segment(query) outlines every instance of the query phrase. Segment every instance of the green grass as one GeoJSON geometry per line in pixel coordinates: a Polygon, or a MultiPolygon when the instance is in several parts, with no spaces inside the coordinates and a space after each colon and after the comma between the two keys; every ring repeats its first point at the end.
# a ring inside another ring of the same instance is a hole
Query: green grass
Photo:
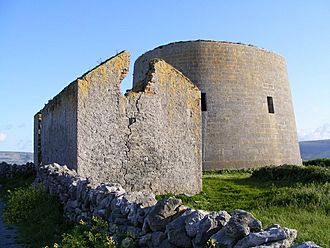
{"type": "Polygon", "coordinates": [[[271,206],[266,208],[257,208],[250,211],[260,220],[261,220],[264,226],[267,226],[274,223],[278,223],[283,227],[293,228],[298,230],[298,237],[295,242],[296,243],[307,241],[313,241],[322,247],[330,247],[329,228],[330,218],[322,210],[311,212],[307,209],[296,207],[290,207],[271,206]]]}
{"type": "Polygon", "coordinates": [[[106,221],[98,218],[93,218],[90,224],[82,221],[81,220],[79,224],[75,225],[73,229],[68,233],[63,234],[61,239],[59,243],[54,244],[52,247],[57,248],[116,248],[116,243],[108,233],[108,225],[106,221]]]}
{"type": "MultiPolygon", "coordinates": [[[[217,172],[207,173],[203,174],[203,192],[194,196],[177,195],[176,197],[182,199],[184,204],[196,209],[201,209],[211,211],[225,210],[231,212],[235,209],[243,209],[249,211],[262,221],[264,228],[276,222],[284,227],[294,228],[298,230],[298,237],[296,242],[300,242],[312,240],[323,247],[330,247],[330,182],[326,182],[325,179],[329,172],[324,172],[324,168],[315,168],[311,169],[306,167],[288,166],[278,168],[270,168],[253,171],[237,171],[221,173],[217,172]],[[285,173],[285,177],[277,177],[285,173]],[[274,177],[269,177],[272,171],[274,177]]],[[[161,198],[166,196],[158,196],[161,198]]]]}

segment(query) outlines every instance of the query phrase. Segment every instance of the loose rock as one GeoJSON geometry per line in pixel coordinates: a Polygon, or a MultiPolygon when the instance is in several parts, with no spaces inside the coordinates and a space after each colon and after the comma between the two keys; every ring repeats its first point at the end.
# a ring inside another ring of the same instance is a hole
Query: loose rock
{"type": "MultiPolygon", "coordinates": [[[[151,209],[148,216],[146,217],[145,222],[149,228],[153,231],[165,231],[166,225],[170,223],[173,219],[177,217],[180,213],[179,207],[181,206],[182,202],[180,199],[174,198],[169,198],[167,199],[163,199],[157,202],[155,206],[151,209]]],[[[146,226],[146,224],[144,228],[145,230],[146,226]]]]}
{"type": "Polygon", "coordinates": [[[215,233],[225,226],[231,217],[226,211],[221,211],[219,212],[213,212],[207,215],[200,221],[198,226],[197,229],[196,236],[193,242],[194,247],[201,247],[205,246],[206,243],[209,238],[215,233]]]}
{"type": "Polygon", "coordinates": [[[256,219],[253,215],[245,211],[241,210],[234,210],[232,215],[226,226],[219,231],[215,234],[210,237],[217,242],[217,247],[232,248],[237,242],[237,241],[245,237],[251,232],[257,232],[261,230],[262,226],[260,221],[256,219]]]}
{"type": "Polygon", "coordinates": [[[285,239],[290,242],[289,246],[297,236],[297,231],[293,229],[281,228],[272,228],[269,230],[255,233],[251,233],[239,241],[237,243],[234,247],[235,248],[245,248],[257,246],[267,244],[279,241],[285,240],[285,239]]]}

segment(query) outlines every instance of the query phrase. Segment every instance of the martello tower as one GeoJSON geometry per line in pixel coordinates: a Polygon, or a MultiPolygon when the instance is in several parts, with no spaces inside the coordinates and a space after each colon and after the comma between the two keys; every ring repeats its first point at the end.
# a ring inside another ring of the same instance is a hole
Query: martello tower
{"type": "Polygon", "coordinates": [[[209,170],[227,168],[242,168],[268,165],[297,164],[301,163],[293,108],[286,64],[283,57],[272,52],[249,45],[235,43],[197,40],[193,41],[171,43],[167,45],[161,46],[140,56],[135,63],[134,70],[134,86],[138,85],[145,77],[148,70],[148,63],[155,58],[161,58],[179,70],[193,82],[202,91],[202,146],[203,170],[209,170]]]}

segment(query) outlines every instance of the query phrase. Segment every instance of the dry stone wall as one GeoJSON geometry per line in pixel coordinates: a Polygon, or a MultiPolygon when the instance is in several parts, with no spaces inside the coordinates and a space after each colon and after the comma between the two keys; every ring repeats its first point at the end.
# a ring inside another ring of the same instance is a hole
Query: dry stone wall
{"type": "Polygon", "coordinates": [[[146,78],[124,96],[120,92],[120,83],[127,73],[129,65],[129,53],[124,51],[93,69],[72,83],[41,110],[41,120],[38,124],[39,114],[35,118],[35,139],[40,139],[40,144],[35,145],[35,155],[41,150],[41,160],[43,164],[56,162],[76,170],[80,175],[90,179],[93,184],[108,181],[119,183],[127,190],[143,190],[156,193],[184,193],[193,194],[201,191],[201,132],[200,91],[180,72],[162,60],[150,61],[146,78]],[[71,153],[66,159],[67,152],[71,153]],[[67,91],[71,93],[68,97],[67,91]]]}
{"type": "Polygon", "coordinates": [[[35,175],[36,171],[36,169],[34,163],[31,163],[29,162],[25,164],[20,165],[14,164],[9,164],[5,162],[1,162],[0,165],[0,178],[8,179],[23,175],[35,175]]]}
{"type": "Polygon", "coordinates": [[[205,41],[199,40],[173,43],[159,47],[144,54],[137,59],[134,66],[134,85],[139,85],[146,75],[149,62],[155,58],[163,59],[187,76],[206,96],[206,111],[203,111],[203,125],[202,129],[203,135],[203,170],[213,170],[225,168],[241,168],[271,165],[292,164],[301,164],[301,162],[290,90],[287,73],[286,63],[283,57],[266,50],[247,45],[227,42],[205,41]],[[275,113],[269,113],[267,99],[268,95],[273,98],[275,113]]]}
{"type": "MultiPolygon", "coordinates": [[[[57,196],[64,205],[64,214],[69,221],[76,222],[82,220],[89,221],[94,215],[108,220],[110,234],[118,241],[126,245],[123,247],[160,247],[164,248],[189,247],[202,248],[208,243],[209,247],[238,248],[256,247],[271,248],[279,247],[283,248],[290,247],[297,235],[297,231],[293,229],[282,228],[278,225],[273,225],[263,229],[262,223],[251,214],[242,210],[235,210],[230,214],[225,211],[214,212],[210,213],[205,211],[191,209],[183,205],[180,199],[173,198],[163,199],[157,202],[154,195],[146,192],[127,192],[117,183],[103,183],[96,185],[91,185],[87,179],[80,177],[76,172],[58,164],[50,164],[39,168],[35,182],[44,185],[48,192],[57,196]],[[119,237],[125,236],[123,240],[119,237]]],[[[295,248],[310,247],[320,247],[311,242],[307,242],[293,247],[295,248]]]]}

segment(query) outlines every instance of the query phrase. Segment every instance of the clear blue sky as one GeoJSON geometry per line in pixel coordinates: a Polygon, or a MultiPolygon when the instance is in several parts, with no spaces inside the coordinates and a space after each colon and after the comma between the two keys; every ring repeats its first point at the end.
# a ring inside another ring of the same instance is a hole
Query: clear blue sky
{"type": "MultiPolygon", "coordinates": [[[[49,100],[68,84],[103,60],[125,49],[131,52],[133,62],[141,54],[160,45],[179,40],[207,39],[232,41],[252,44],[282,54],[287,61],[297,124],[300,139],[323,139],[330,138],[330,104],[328,100],[330,91],[330,0],[276,0],[206,1],[183,0],[149,1],[145,0],[117,1],[76,1],[58,0],[54,1],[0,0],[0,151],[32,151],[33,116],[49,100]]],[[[132,77],[132,66],[130,75],[121,86],[125,89],[130,88],[132,77]]]]}

